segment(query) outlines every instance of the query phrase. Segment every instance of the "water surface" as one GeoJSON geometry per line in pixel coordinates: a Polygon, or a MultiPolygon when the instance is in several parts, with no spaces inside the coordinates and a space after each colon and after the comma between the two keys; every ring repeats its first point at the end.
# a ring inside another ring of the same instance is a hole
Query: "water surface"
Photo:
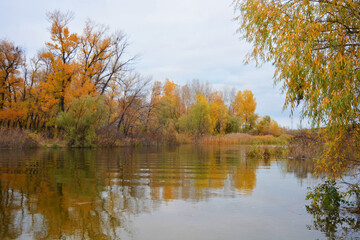
{"type": "Polygon", "coordinates": [[[303,161],[284,159],[247,159],[245,146],[206,147],[180,146],[181,147],[154,149],[139,149],[123,148],[119,149],[37,150],[22,151],[0,150],[0,239],[188,239],[326,239],[325,234],[311,227],[314,218],[305,211],[305,197],[308,186],[313,186],[319,181],[312,176],[312,163],[303,161]]]}

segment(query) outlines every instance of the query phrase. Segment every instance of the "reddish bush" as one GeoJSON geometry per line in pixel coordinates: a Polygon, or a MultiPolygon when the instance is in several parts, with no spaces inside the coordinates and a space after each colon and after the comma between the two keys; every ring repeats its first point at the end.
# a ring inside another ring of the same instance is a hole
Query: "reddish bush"
{"type": "Polygon", "coordinates": [[[30,148],[39,146],[39,142],[30,136],[29,135],[26,131],[16,128],[8,128],[2,127],[4,128],[0,128],[0,148],[30,148]]]}

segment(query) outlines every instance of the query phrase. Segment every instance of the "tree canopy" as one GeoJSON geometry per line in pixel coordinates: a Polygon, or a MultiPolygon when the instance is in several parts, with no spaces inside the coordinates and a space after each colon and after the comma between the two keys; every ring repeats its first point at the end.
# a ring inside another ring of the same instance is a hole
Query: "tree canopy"
{"type": "MultiPolygon", "coordinates": [[[[286,94],[285,107],[290,107],[292,111],[302,103],[302,116],[310,119],[313,127],[326,127],[326,147],[320,167],[335,175],[340,172],[346,170],[349,154],[343,151],[345,143],[356,150],[360,149],[359,141],[360,123],[360,73],[359,69],[360,43],[360,2],[353,0],[289,0],[285,1],[277,0],[235,0],[234,5],[239,14],[236,18],[240,25],[239,30],[245,39],[252,44],[252,49],[247,58],[247,62],[254,59],[258,65],[264,62],[271,62],[275,68],[275,82],[282,82],[282,91],[286,94]],[[352,141],[345,141],[350,132],[353,137],[352,141]]],[[[359,151],[352,151],[350,158],[359,158],[359,151]]]]}

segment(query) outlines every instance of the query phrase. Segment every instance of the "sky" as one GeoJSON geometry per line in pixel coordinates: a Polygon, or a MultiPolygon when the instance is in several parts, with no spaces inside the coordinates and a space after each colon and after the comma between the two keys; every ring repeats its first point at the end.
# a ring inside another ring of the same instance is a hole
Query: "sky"
{"type": "Polygon", "coordinates": [[[240,34],[236,32],[239,24],[234,20],[235,14],[231,0],[94,0],[14,0],[8,1],[0,0],[0,39],[10,40],[25,49],[27,57],[32,57],[39,51],[50,38],[49,28],[50,24],[45,16],[47,12],[57,10],[73,12],[74,18],[69,25],[70,32],[81,33],[87,19],[109,27],[110,32],[121,31],[126,35],[130,44],[127,50],[129,55],[140,55],[134,66],[135,70],[145,76],[150,76],[155,81],[163,81],[168,78],[178,84],[185,84],[193,79],[209,82],[215,89],[221,89],[226,86],[240,90],[248,89],[254,93],[257,104],[256,113],[262,116],[269,115],[282,126],[290,128],[296,128],[308,125],[305,120],[301,123],[298,110],[291,121],[290,110],[283,110],[285,95],[281,95],[281,84],[274,86],[273,76],[274,68],[269,64],[265,64],[259,69],[252,63],[244,65],[245,54],[251,51],[251,45],[242,39],[240,34]]]}

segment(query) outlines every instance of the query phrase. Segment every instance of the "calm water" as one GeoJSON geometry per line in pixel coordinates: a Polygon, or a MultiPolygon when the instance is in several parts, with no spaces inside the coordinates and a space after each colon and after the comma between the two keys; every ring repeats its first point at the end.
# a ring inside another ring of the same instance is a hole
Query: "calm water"
{"type": "Polygon", "coordinates": [[[320,182],[311,175],[312,163],[302,161],[274,159],[264,160],[246,159],[244,146],[216,147],[203,147],[181,146],[180,147],[161,149],[117,149],[4,151],[0,151],[0,239],[172,239],[326,239],[325,234],[313,228],[313,218],[305,209],[305,197],[307,188],[320,182]]]}

